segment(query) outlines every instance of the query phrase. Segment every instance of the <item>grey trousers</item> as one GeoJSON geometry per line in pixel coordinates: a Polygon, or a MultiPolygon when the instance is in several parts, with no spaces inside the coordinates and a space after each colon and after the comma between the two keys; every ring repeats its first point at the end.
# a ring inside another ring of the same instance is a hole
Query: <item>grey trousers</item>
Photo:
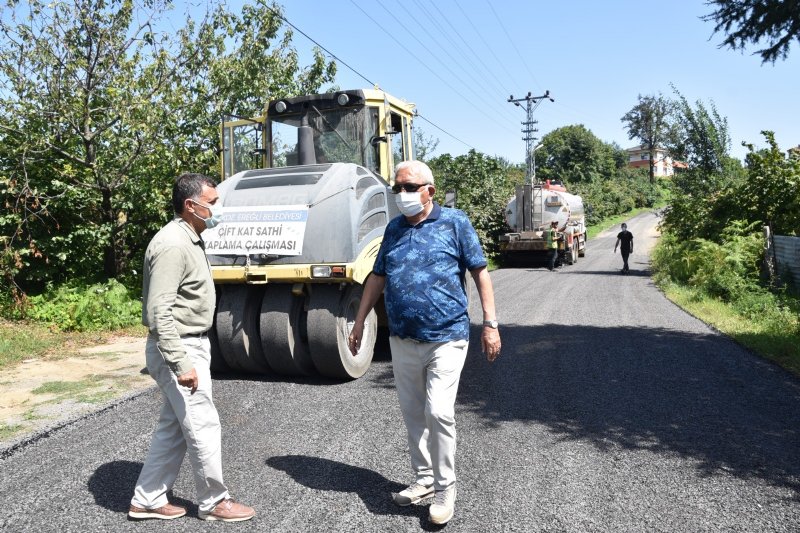
{"type": "Polygon", "coordinates": [[[455,402],[461,372],[465,362],[468,346],[468,340],[462,340],[439,343],[424,343],[392,336],[390,342],[393,368],[399,404],[407,430],[411,464],[416,476],[416,482],[428,486],[432,484],[437,491],[446,489],[456,483],[455,466],[456,438],[455,416],[455,402]]]}
{"type": "Polygon", "coordinates": [[[228,497],[228,491],[223,481],[221,458],[221,430],[219,416],[213,402],[210,369],[210,344],[208,338],[184,337],[182,341],[198,375],[198,388],[193,395],[189,388],[178,385],[177,378],[167,365],[158,347],[156,338],[152,335],[147,338],[146,355],[148,371],[161,389],[164,402],[145,462],[136,484],[132,505],[149,509],[158,508],[168,503],[166,494],[173,486],[187,451],[193,472],[200,512],[210,512],[219,501],[228,497]]]}

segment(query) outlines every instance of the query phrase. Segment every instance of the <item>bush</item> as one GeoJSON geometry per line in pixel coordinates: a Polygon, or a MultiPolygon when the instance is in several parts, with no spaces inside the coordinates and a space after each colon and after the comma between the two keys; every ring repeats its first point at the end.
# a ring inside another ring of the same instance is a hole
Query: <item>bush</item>
{"type": "Polygon", "coordinates": [[[25,318],[41,322],[64,331],[90,331],[118,329],[140,323],[142,310],[141,302],[132,297],[127,289],[120,283],[113,279],[105,283],[88,286],[77,286],[63,285],[53,290],[29,298],[29,305],[25,313],[25,318]]]}
{"type": "Polygon", "coordinates": [[[682,241],[673,234],[666,233],[654,251],[652,259],[657,283],[672,282],[698,290],[698,297],[709,296],[731,304],[742,317],[757,321],[768,329],[775,331],[785,331],[799,328],[797,319],[800,303],[783,292],[772,292],[760,283],[760,264],[763,257],[763,237],[755,228],[740,221],[735,221],[725,228],[720,237],[720,243],[698,238],[682,241]]]}

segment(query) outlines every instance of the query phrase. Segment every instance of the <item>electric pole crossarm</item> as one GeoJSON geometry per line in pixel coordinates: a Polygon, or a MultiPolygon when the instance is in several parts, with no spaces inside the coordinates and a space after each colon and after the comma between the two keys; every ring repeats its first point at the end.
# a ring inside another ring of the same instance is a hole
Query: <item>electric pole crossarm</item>
{"type": "Polygon", "coordinates": [[[526,102],[526,121],[521,123],[526,128],[521,130],[524,135],[522,138],[526,143],[526,160],[527,168],[525,181],[529,184],[536,182],[535,173],[535,150],[534,146],[537,138],[531,135],[539,130],[532,127],[539,122],[533,120],[533,113],[540,104],[543,99],[549,99],[552,103],[554,100],[550,95],[549,90],[546,90],[544,95],[538,96],[532,96],[531,91],[523,98],[514,99],[512,94],[507,101],[514,104],[515,106],[522,107],[520,102],[526,102]]]}

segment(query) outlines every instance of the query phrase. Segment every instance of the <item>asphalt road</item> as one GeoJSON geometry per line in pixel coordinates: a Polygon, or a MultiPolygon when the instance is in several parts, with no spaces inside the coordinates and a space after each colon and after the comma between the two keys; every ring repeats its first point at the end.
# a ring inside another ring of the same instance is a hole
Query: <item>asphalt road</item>
{"type": "MultiPolygon", "coordinates": [[[[457,403],[459,492],[455,517],[445,529],[452,532],[531,531],[800,531],[800,381],[775,366],[763,361],[669,303],[650,281],[645,251],[653,239],[654,215],[643,215],[629,225],[636,237],[630,275],[620,275],[621,258],[613,253],[614,233],[590,241],[586,257],[554,274],[539,266],[493,271],[503,343],[502,357],[491,366],[480,356],[476,325],[457,403]]],[[[190,506],[189,516],[170,522],[128,522],[125,514],[161,403],[155,389],[61,428],[21,448],[0,453],[0,530],[9,532],[168,531],[412,531],[437,529],[427,523],[427,506],[395,507],[388,495],[411,481],[403,426],[394,391],[390,362],[384,355],[358,382],[336,383],[320,380],[258,380],[226,375],[215,380],[215,397],[222,418],[225,475],[234,496],[258,509],[254,521],[237,524],[206,523],[197,519],[193,483],[186,463],[176,484],[173,500],[190,506]]]]}

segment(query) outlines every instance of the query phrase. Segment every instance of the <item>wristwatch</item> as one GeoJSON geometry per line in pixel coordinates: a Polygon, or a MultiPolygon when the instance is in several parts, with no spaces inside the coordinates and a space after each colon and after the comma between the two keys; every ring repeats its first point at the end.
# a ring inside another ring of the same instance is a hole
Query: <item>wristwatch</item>
{"type": "Polygon", "coordinates": [[[484,320],[483,322],[483,326],[485,327],[489,327],[494,329],[498,329],[498,321],[496,320],[484,320]]]}

